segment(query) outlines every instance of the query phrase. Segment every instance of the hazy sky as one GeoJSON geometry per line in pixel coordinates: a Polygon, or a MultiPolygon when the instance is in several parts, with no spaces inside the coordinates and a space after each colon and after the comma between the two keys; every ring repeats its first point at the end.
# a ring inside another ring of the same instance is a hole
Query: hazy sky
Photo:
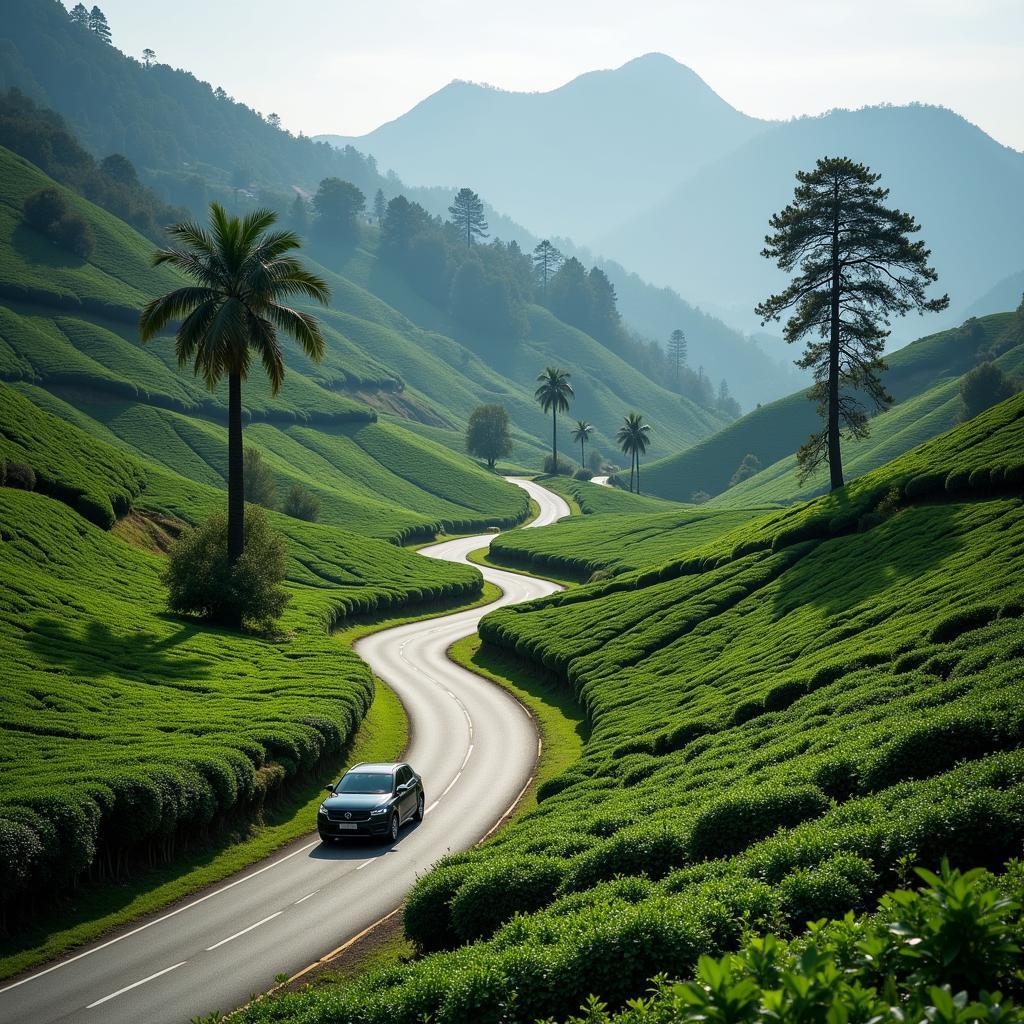
{"type": "Polygon", "coordinates": [[[589,69],[617,66],[648,51],[662,51],[694,69],[728,102],[754,116],[778,118],[867,103],[921,101],[949,106],[1005,144],[1024,151],[1024,2],[1020,0],[357,0],[117,0],[101,0],[118,48],[136,56],[149,45],[163,62],[186,68],[261,112],[279,112],[286,129],[359,135],[398,115],[454,78],[485,82],[512,90],[548,90],[589,69]]]}

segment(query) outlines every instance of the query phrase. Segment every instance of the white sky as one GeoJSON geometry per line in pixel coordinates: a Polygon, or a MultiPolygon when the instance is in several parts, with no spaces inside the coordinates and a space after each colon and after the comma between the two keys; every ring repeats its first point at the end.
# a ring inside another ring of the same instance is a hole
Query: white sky
{"type": "Polygon", "coordinates": [[[1007,145],[1024,151],[1024,0],[512,0],[275,0],[101,0],[117,47],[137,57],[147,45],[157,51],[159,61],[186,68],[261,112],[277,111],[290,131],[360,135],[395,117],[455,77],[485,82],[512,90],[548,90],[589,69],[617,66],[648,51],[662,51],[694,69],[726,100],[746,113],[770,119],[817,113],[833,107],[916,100],[950,107],[1007,145]]]}

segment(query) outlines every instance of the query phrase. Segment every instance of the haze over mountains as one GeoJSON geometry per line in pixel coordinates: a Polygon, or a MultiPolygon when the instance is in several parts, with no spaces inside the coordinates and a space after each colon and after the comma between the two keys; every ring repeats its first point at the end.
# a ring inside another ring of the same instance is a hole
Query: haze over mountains
{"type": "MultiPolygon", "coordinates": [[[[471,183],[494,204],[527,226],[546,225],[656,283],[673,287],[689,300],[749,331],[757,326],[752,307],[783,279],[759,254],[769,215],[783,207],[792,193],[794,173],[824,154],[843,154],[869,164],[892,190],[892,201],[916,215],[951,303],[947,326],[1024,261],[1024,154],[1003,146],[950,110],[919,105],[841,110],[776,124],[751,118],[732,108],[693,72],[663,54],[647,54],[615,70],[588,73],[549,93],[511,93],[463,82],[452,83],[395,120],[360,138],[326,137],[340,144],[350,143],[416,184],[471,183]]],[[[921,332],[919,323],[897,324],[894,340],[907,341],[921,332]]]]}

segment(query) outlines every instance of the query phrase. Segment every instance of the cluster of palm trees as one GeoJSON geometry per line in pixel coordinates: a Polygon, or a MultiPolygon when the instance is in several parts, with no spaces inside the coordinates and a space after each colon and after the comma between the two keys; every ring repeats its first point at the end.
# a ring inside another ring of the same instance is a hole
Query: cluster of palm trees
{"type": "MultiPolygon", "coordinates": [[[[554,474],[558,472],[557,435],[557,413],[567,413],[574,395],[569,372],[549,365],[537,378],[538,386],[535,392],[535,397],[544,412],[552,413],[552,446],[551,469],[554,474]]],[[[630,491],[634,492],[634,477],[636,493],[640,494],[639,472],[640,456],[647,452],[651,429],[639,413],[631,412],[625,418],[615,437],[623,453],[630,456],[630,491]]],[[[573,442],[581,444],[581,465],[585,465],[585,447],[594,432],[594,426],[585,420],[576,420],[572,435],[573,442]]]]}

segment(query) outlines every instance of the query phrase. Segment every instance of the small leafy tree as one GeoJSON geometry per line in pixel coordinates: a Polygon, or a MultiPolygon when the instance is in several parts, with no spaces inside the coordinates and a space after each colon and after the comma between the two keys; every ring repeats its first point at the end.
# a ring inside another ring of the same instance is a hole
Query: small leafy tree
{"type": "Polygon", "coordinates": [[[243,471],[245,500],[251,504],[259,505],[272,510],[276,504],[276,484],[272,473],[269,468],[263,461],[259,450],[251,447],[245,447],[243,459],[243,471]]]}
{"type": "Polygon", "coordinates": [[[550,411],[552,415],[552,444],[551,465],[556,473],[558,468],[557,439],[557,412],[567,412],[574,394],[573,388],[569,382],[570,373],[555,367],[549,366],[537,378],[538,386],[535,392],[535,398],[545,413],[550,411]]]}
{"type": "Polygon", "coordinates": [[[577,420],[574,428],[572,432],[572,437],[573,441],[580,444],[581,452],[580,466],[586,466],[585,449],[586,442],[590,439],[595,427],[584,420],[577,420]]]}
{"type": "Polygon", "coordinates": [[[477,407],[471,412],[468,423],[466,437],[466,448],[469,453],[485,460],[489,467],[493,469],[498,458],[509,456],[512,452],[508,413],[505,408],[499,404],[485,404],[477,407]]]}
{"type": "Polygon", "coordinates": [[[692,493],[691,500],[695,504],[702,505],[711,499],[711,495],[707,492],[703,490],[698,490],[692,493]]]}
{"type": "Polygon", "coordinates": [[[314,227],[316,235],[324,242],[350,244],[358,240],[359,235],[358,216],[365,208],[365,196],[359,188],[350,182],[333,177],[322,180],[312,202],[317,218],[314,227]]]}
{"type": "Polygon", "coordinates": [[[142,52],[143,63],[146,68],[150,68],[155,61],[157,54],[153,49],[147,47],[142,52]]]}
{"type": "Polygon", "coordinates": [[[885,366],[882,356],[891,316],[939,311],[948,307],[948,295],[928,300],[925,291],[939,276],[929,264],[930,252],[922,241],[909,238],[921,228],[911,215],[885,205],[889,189],[876,187],[881,175],[845,157],[819,158],[813,171],[799,171],[793,201],[771,219],[762,255],[776,261],[781,270],[798,272],[786,289],[755,307],[765,325],[792,310],[783,332],[788,343],[809,337],[798,366],[813,371],[815,382],[807,397],[816,402],[825,426],[802,446],[797,456],[803,479],[827,461],[833,490],[843,486],[841,435],[863,439],[869,432],[867,412],[855,392],[865,392],[872,407],[879,410],[892,402],[879,377],[885,366]]]}
{"type": "Polygon", "coordinates": [[[986,361],[981,363],[962,377],[960,382],[961,414],[962,422],[970,419],[994,405],[1011,397],[1020,389],[1016,380],[991,361],[986,361]]]}
{"type": "Polygon", "coordinates": [[[52,226],[68,213],[68,206],[63,194],[53,187],[46,187],[27,196],[23,203],[23,213],[26,220],[32,227],[41,232],[48,233],[52,226]]]}
{"type": "Polygon", "coordinates": [[[281,129],[281,118],[276,112],[272,112],[267,115],[266,120],[268,124],[273,128],[279,130],[281,129]]]}
{"type": "Polygon", "coordinates": [[[281,615],[290,597],[281,585],[285,577],[287,554],[285,540],[272,530],[263,511],[255,507],[249,509],[245,519],[244,551],[237,561],[232,562],[228,550],[228,517],[223,513],[215,513],[199,527],[185,531],[170,549],[168,562],[162,578],[168,589],[168,606],[172,612],[193,616],[223,625],[266,628],[281,615]]]}
{"type": "Polygon", "coordinates": [[[762,466],[761,461],[754,455],[749,453],[744,456],[731,478],[728,486],[733,487],[744,480],[757,474],[761,470],[762,466]]]}
{"type": "Polygon", "coordinates": [[[119,153],[113,153],[104,158],[100,163],[100,170],[106,175],[118,183],[132,187],[139,186],[138,174],[134,165],[127,157],[119,153]]]}
{"type": "Polygon", "coordinates": [[[451,221],[461,236],[465,238],[467,247],[472,246],[475,239],[481,239],[487,237],[488,225],[484,215],[484,208],[479,196],[468,187],[464,187],[458,191],[448,211],[451,217],[451,221]]]}
{"type": "Polygon", "coordinates": [[[320,511],[320,502],[314,494],[297,482],[292,485],[287,495],[283,508],[284,513],[293,518],[313,523],[319,519],[320,511]]]}

